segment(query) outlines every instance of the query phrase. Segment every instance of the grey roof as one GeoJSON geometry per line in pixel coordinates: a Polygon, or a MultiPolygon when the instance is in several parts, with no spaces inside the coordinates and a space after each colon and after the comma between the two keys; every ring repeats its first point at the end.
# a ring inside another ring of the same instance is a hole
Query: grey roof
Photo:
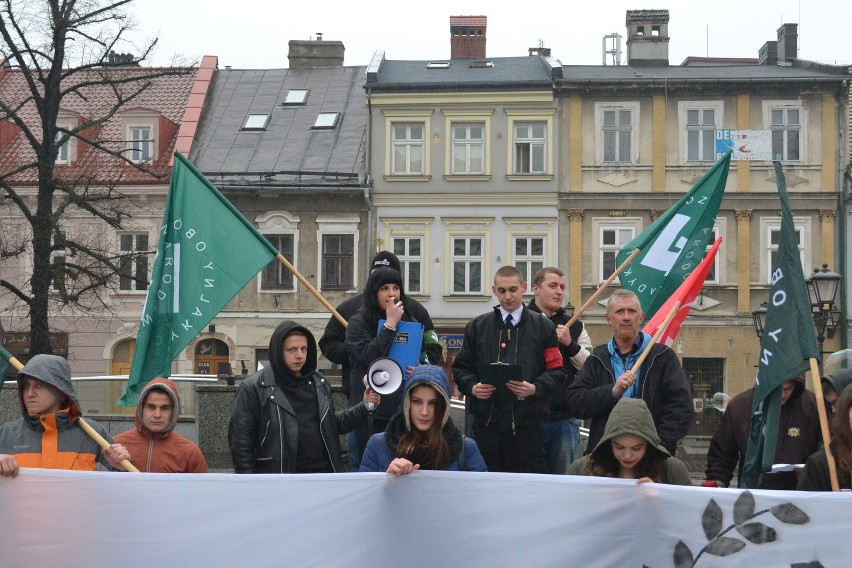
{"type": "Polygon", "coordinates": [[[539,56],[527,56],[523,57],[503,57],[476,59],[394,60],[383,60],[375,81],[368,81],[368,88],[373,91],[410,89],[415,90],[446,89],[450,88],[455,90],[470,89],[531,88],[551,89],[553,82],[552,69],[544,58],[539,56]],[[493,63],[493,67],[471,67],[471,63],[478,61],[489,61],[493,63]],[[430,68],[426,66],[433,62],[442,62],[449,63],[449,68],[430,68]]]}
{"type": "Polygon", "coordinates": [[[230,182],[255,182],[264,177],[268,183],[282,183],[303,185],[345,182],[350,186],[365,177],[365,137],[367,114],[364,93],[365,67],[338,67],[334,68],[255,70],[216,70],[190,157],[204,174],[223,181],[224,174],[230,182]],[[341,112],[336,128],[331,129],[312,129],[319,112],[341,112]],[[242,130],[248,114],[269,114],[269,120],[264,130],[242,130]],[[289,89],[308,89],[306,105],[282,106],[289,89]]]}
{"type": "Polygon", "coordinates": [[[849,76],[842,67],[833,68],[831,72],[817,69],[789,66],[752,64],[754,65],[661,66],[563,66],[562,78],[557,81],[559,87],[590,83],[601,84],[612,82],[625,83],[687,82],[691,84],[702,81],[721,83],[753,82],[772,81],[775,85],[779,82],[829,82],[838,84],[849,76]]]}

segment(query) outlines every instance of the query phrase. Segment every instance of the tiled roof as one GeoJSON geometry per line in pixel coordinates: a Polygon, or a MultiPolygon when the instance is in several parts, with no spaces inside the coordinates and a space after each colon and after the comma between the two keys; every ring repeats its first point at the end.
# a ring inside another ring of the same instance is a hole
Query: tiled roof
{"type": "MultiPolygon", "coordinates": [[[[56,175],[68,179],[76,179],[83,176],[101,183],[133,184],[146,183],[162,184],[167,182],[170,171],[169,162],[197,70],[192,68],[107,67],[73,74],[75,84],[80,85],[79,94],[65,95],[61,105],[61,116],[76,116],[79,122],[102,118],[115,106],[118,99],[111,86],[103,84],[102,75],[115,81],[120,92],[126,97],[147,82],[147,87],[137,96],[122,106],[121,110],[103,124],[92,128],[87,138],[95,138],[99,144],[114,151],[125,150],[127,134],[122,131],[123,112],[143,110],[158,115],[157,120],[163,125],[161,117],[173,124],[175,128],[161,128],[161,133],[167,138],[155,141],[159,159],[145,166],[153,173],[143,172],[117,158],[77,140],[77,159],[70,164],[56,165],[56,175]],[[90,81],[101,84],[84,85],[90,81]]],[[[22,134],[18,133],[5,148],[0,148],[0,171],[8,171],[20,164],[33,160],[34,152],[22,134]]],[[[29,96],[24,75],[20,70],[8,70],[0,83],[0,95],[6,103],[13,105],[29,96]]],[[[26,124],[37,125],[39,118],[34,105],[28,101],[18,113],[26,124]]],[[[15,176],[11,181],[24,184],[35,182],[38,178],[34,167],[15,176]]],[[[31,127],[34,134],[39,136],[41,128],[31,127]]],[[[66,81],[61,87],[67,90],[73,86],[66,81]]]]}
{"type": "Polygon", "coordinates": [[[469,89],[522,88],[552,88],[551,70],[542,58],[537,56],[521,56],[478,59],[468,59],[403,61],[389,60],[383,61],[376,81],[369,84],[370,88],[376,90],[386,88],[398,89],[407,87],[420,89],[437,88],[469,89]],[[428,63],[440,61],[449,62],[448,68],[427,68],[428,63]],[[477,61],[489,61],[493,63],[492,67],[472,67],[471,64],[477,61]]]}
{"type": "Polygon", "coordinates": [[[365,67],[337,67],[331,68],[252,70],[218,70],[214,75],[211,88],[190,158],[202,172],[217,183],[225,179],[231,182],[249,184],[264,178],[274,183],[302,185],[321,183],[357,185],[365,173],[365,136],[367,120],[367,108],[364,95],[365,67]],[[319,112],[341,112],[335,129],[313,129],[319,112]],[[304,105],[282,105],[290,89],[308,89],[308,94],[304,105]],[[245,121],[250,114],[268,114],[266,126],[259,130],[244,130],[245,121]]]}
{"type": "Polygon", "coordinates": [[[839,73],[832,73],[819,70],[791,66],[769,65],[756,65],[723,65],[653,66],[563,66],[563,77],[556,82],[561,86],[570,86],[576,83],[585,84],[613,82],[627,83],[688,81],[693,82],[704,80],[716,82],[720,84],[728,82],[795,81],[842,81],[846,76],[839,73]]]}

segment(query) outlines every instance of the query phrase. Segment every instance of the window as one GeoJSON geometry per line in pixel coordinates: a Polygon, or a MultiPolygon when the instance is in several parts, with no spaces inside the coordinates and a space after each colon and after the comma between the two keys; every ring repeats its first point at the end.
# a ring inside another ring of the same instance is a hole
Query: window
{"type": "Polygon", "coordinates": [[[469,68],[494,68],[494,63],[490,60],[478,60],[470,63],[469,68]]]}
{"type": "MultiPolygon", "coordinates": [[[[772,267],[777,261],[777,254],[781,236],[781,218],[773,216],[760,218],[761,250],[761,273],[759,277],[763,282],[770,283],[772,267]]],[[[811,221],[810,217],[796,216],[793,220],[795,236],[804,272],[807,278],[811,266],[810,249],[811,221]]]]}
{"type": "Polygon", "coordinates": [[[452,129],[453,138],[452,142],[453,162],[452,171],[453,175],[476,174],[484,174],[484,123],[475,123],[473,124],[453,124],[452,129]]]}
{"type": "Polygon", "coordinates": [[[306,98],[309,90],[303,89],[290,89],[285,96],[284,105],[304,105],[306,102],[306,98]]]}
{"type": "Polygon", "coordinates": [[[777,159],[783,161],[799,161],[801,157],[801,119],[802,109],[798,107],[771,107],[769,111],[772,142],[772,155],[777,159]]]}
{"type": "Polygon", "coordinates": [[[423,290],[422,284],[424,260],[423,255],[422,237],[392,237],[392,248],[395,255],[399,258],[404,279],[405,291],[409,294],[421,294],[423,290]]]}
{"type": "Polygon", "coordinates": [[[354,284],[354,236],[349,234],[327,234],[322,236],[322,289],[351,289],[354,284]]]}
{"type": "Polygon", "coordinates": [[[152,161],[153,151],[153,144],[150,127],[130,127],[130,136],[131,144],[130,161],[137,163],[146,163],[152,161]]]}
{"type": "Polygon", "coordinates": [[[144,291],[148,289],[148,235],[144,233],[125,233],[119,235],[119,247],[120,251],[119,268],[119,290],[124,291],[144,291]]]}
{"type": "Polygon", "coordinates": [[[427,68],[430,69],[446,69],[450,67],[450,63],[448,62],[431,62],[427,64],[427,68]]]}
{"type": "Polygon", "coordinates": [[[635,235],[635,227],[621,226],[616,225],[612,226],[601,225],[600,230],[600,263],[599,280],[603,281],[610,277],[617,267],[616,262],[616,257],[619,251],[633,239],[635,235]]]}
{"type": "MultiPolygon", "coordinates": [[[[719,268],[720,258],[722,255],[721,244],[719,250],[718,250],[711,267],[705,280],[705,283],[712,284],[719,284],[720,282],[719,268]]],[[[708,239],[708,243],[705,250],[705,256],[710,250],[718,237],[720,233],[720,228],[717,226],[712,229],[708,239]]]]}
{"type": "Polygon", "coordinates": [[[522,272],[524,282],[530,282],[537,271],[544,267],[545,259],[545,239],[542,237],[528,237],[514,237],[514,265],[522,272]]]}
{"type": "Polygon", "coordinates": [[[318,114],[313,127],[315,129],[331,129],[335,128],[339,119],[340,113],[336,112],[322,112],[318,114]]]}
{"type": "Polygon", "coordinates": [[[715,157],[716,108],[691,108],[686,110],[686,161],[714,161],[715,157]]]}
{"type": "Polygon", "coordinates": [[[394,175],[421,175],[425,172],[423,166],[424,152],[424,128],[422,124],[393,124],[393,162],[392,171],[394,175]]]}
{"type": "MultiPolygon", "coordinates": [[[[768,243],[768,250],[769,262],[768,271],[766,277],[767,282],[771,281],[771,277],[772,267],[777,266],[777,261],[778,247],[780,243],[781,232],[780,228],[769,228],[768,243]]],[[[802,231],[800,227],[795,227],[795,237],[803,267],[805,267],[802,242],[802,231]]]]}
{"type": "MultiPolygon", "coordinates": [[[[59,145],[58,150],[57,156],[56,163],[68,163],[70,160],[70,145],[71,139],[69,136],[64,142],[59,145]]],[[[62,132],[57,132],[56,137],[56,143],[59,144],[63,136],[66,134],[62,132]]]]}
{"type": "Polygon", "coordinates": [[[243,127],[243,130],[264,130],[267,124],[269,118],[269,114],[249,114],[247,118],[243,127]]]}
{"type": "MultiPolygon", "coordinates": [[[[294,276],[276,257],[263,269],[261,281],[261,290],[283,290],[290,291],[294,290],[294,276]]],[[[264,236],[289,262],[294,263],[294,234],[264,234],[264,236]]]]}
{"type": "Polygon", "coordinates": [[[603,150],[603,163],[632,163],[633,109],[607,109],[602,112],[603,150]]]}
{"type": "Polygon", "coordinates": [[[543,123],[516,123],[514,127],[514,174],[546,174],[546,162],[545,158],[547,125],[543,123]]]}
{"type": "Polygon", "coordinates": [[[51,276],[50,290],[53,292],[65,293],[66,289],[66,262],[65,233],[57,228],[51,238],[51,250],[50,254],[51,276]]]}
{"type": "Polygon", "coordinates": [[[454,237],[452,241],[452,254],[451,259],[453,270],[452,294],[481,294],[483,290],[482,274],[484,265],[483,238],[479,237],[454,237]]]}
{"type": "Polygon", "coordinates": [[[229,349],[227,344],[220,340],[211,338],[199,341],[196,346],[195,353],[195,373],[199,374],[230,375],[232,371],[230,365],[229,349]]]}

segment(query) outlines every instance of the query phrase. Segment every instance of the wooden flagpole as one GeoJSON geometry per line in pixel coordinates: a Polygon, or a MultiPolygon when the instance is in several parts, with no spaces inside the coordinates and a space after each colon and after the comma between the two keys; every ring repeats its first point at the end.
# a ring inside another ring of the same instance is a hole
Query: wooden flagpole
{"type": "Polygon", "coordinates": [[[653,337],[651,342],[647,345],[638,359],[630,370],[638,369],[642,364],[646,358],[654,344],[658,341],[681,306],[681,302],[677,300],[665,319],[653,337]]]}
{"type": "Polygon", "coordinates": [[[296,268],[279,252],[276,256],[280,263],[284,265],[326,308],[344,327],[348,327],[347,321],[296,268]]]}
{"type": "Polygon", "coordinates": [[[814,392],[815,395],[823,442],[829,472],[831,487],[833,492],[839,492],[839,485],[835,461],[830,446],[830,435],[827,416],[824,401],[823,391],[821,385],[821,375],[818,368],[817,360],[811,357],[809,360],[814,392]]]}
{"type": "Polygon", "coordinates": [[[580,317],[600,296],[610,284],[630,263],[630,262],[642,251],[638,248],[633,251],[615,271],[608,277],[585,303],[579,308],[575,310],[574,314],[565,326],[569,328],[572,324],[576,322],[580,317]]]}

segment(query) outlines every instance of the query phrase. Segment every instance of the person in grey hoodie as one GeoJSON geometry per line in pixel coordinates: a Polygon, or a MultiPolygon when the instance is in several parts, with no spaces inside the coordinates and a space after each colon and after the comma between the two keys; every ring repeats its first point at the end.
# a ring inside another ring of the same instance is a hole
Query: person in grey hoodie
{"type": "Polygon", "coordinates": [[[87,419],[88,424],[112,445],[105,451],[83,431],[78,422],[81,415],[81,408],[71,381],[70,365],[66,359],[53,355],[40,354],[33,356],[17,375],[19,400],[22,414],[20,419],[0,425],[0,476],[16,477],[19,467],[91,471],[99,469],[108,470],[124,470],[118,462],[131,456],[123,445],[114,443],[104,427],[95,421],[87,419]]]}
{"type": "Polygon", "coordinates": [[[655,428],[652,416],[643,399],[622,398],[615,406],[610,414],[602,437],[591,453],[572,463],[568,470],[568,475],[580,475],[635,479],[638,483],[651,482],[678,485],[692,485],[691,479],[684,463],[671,455],[662,444],[655,428]]]}

